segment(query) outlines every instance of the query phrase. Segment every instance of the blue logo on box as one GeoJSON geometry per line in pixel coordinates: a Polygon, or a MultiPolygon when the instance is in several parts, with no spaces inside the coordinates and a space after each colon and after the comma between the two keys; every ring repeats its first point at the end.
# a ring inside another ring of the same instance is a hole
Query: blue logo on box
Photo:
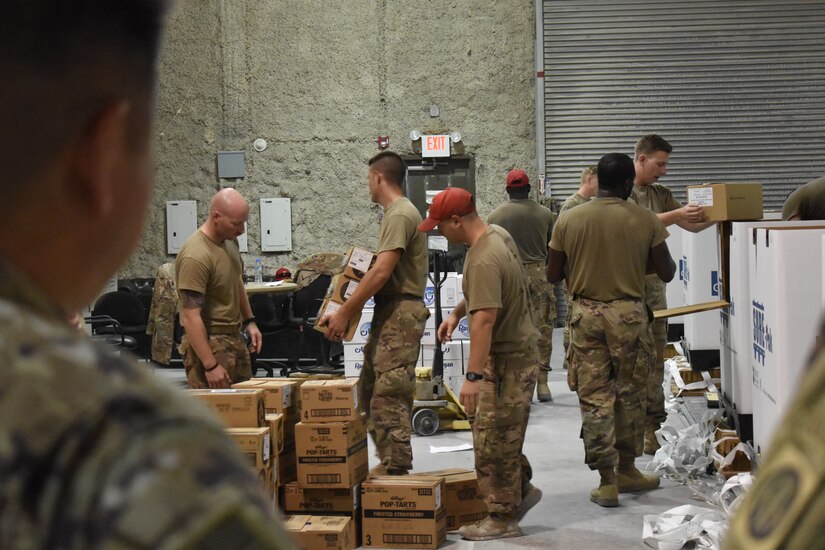
{"type": "Polygon", "coordinates": [[[458,329],[459,333],[465,336],[469,337],[470,333],[468,321],[469,320],[465,317],[460,321],[458,325],[458,329]]]}
{"type": "Polygon", "coordinates": [[[375,304],[375,302],[374,297],[370,297],[365,304],[364,308],[374,308],[375,304]]]}
{"type": "Polygon", "coordinates": [[[753,299],[752,304],[753,326],[753,341],[754,359],[764,366],[767,353],[772,353],[772,334],[770,328],[765,321],[765,306],[753,299]]]}
{"type": "Polygon", "coordinates": [[[435,296],[435,291],[434,287],[429,287],[429,286],[425,288],[424,300],[425,305],[430,306],[434,304],[435,296]]]}
{"type": "Polygon", "coordinates": [[[364,352],[364,347],[362,346],[357,346],[354,348],[354,352],[358,354],[360,354],[364,352]]]}
{"type": "Polygon", "coordinates": [[[720,297],[720,283],[718,273],[718,271],[711,271],[711,295],[716,297],[720,297]]]}
{"type": "Polygon", "coordinates": [[[365,338],[369,335],[371,328],[371,322],[366,322],[361,325],[360,330],[360,335],[365,338]]]}
{"type": "Polygon", "coordinates": [[[688,265],[687,257],[682,256],[680,263],[680,279],[683,281],[683,285],[686,289],[690,279],[690,273],[688,265]]]}

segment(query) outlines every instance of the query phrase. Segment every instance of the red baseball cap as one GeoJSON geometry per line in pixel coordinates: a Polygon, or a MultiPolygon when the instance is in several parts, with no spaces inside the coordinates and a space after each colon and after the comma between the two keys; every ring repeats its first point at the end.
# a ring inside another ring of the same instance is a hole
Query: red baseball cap
{"type": "Polygon", "coordinates": [[[514,169],[508,173],[506,180],[506,188],[520,188],[529,185],[529,178],[527,174],[524,170],[520,169],[514,169]]]}
{"type": "Polygon", "coordinates": [[[473,195],[468,191],[464,189],[456,187],[450,187],[436,194],[429,208],[427,218],[418,226],[418,230],[424,232],[429,232],[440,222],[449,219],[453,216],[463,216],[472,213],[476,211],[473,195]]]}
{"type": "Polygon", "coordinates": [[[275,273],[275,280],[278,281],[285,279],[291,278],[292,276],[291,272],[286,268],[284,267],[280,267],[282,268],[277,269],[275,273]]]}

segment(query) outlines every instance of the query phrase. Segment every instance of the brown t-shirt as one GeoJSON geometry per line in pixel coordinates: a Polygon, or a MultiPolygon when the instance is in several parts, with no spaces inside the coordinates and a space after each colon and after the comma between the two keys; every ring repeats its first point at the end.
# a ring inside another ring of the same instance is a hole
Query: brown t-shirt
{"type": "Polygon", "coordinates": [[[587,203],[590,199],[585,198],[577,192],[569,197],[563,204],[560,210],[560,214],[570,209],[583,204],[587,203]]]}
{"type": "Polygon", "coordinates": [[[550,247],[567,255],[568,289],[569,294],[599,301],[609,301],[626,298],[643,298],[645,289],[645,275],[650,249],[664,241],[669,236],[663,224],[652,211],[618,198],[593,198],[587,203],[562,214],[556,225],[550,247]]]}
{"type": "Polygon", "coordinates": [[[551,237],[552,228],[556,218],[552,211],[531,199],[510,199],[495,209],[488,217],[488,223],[500,226],[510,234],[518,249],[521,261],[526,263],[539,262],[546,263],[547,257],[547,246],[551,237]]]}
{"type": "Polygon", "coordinates": [[[529,347],[536,339],[538,334],[533,324],[528,306],[527,276],[521,263],[517,248],[510,235],[498,226],[490,225],[485,232],[468,251],[466,255],[462,288],[466,304],[471,337],[473,328],[473,313],[479,309],[498,308],[497,316],[492,333],[491,352],[496,353],[522,350],[529,347]]]}
{"type": "Polygon", "coordinates": [[[406,198],[399,198],[385,210],[383,219],[380,227],[378,253],[391,250],[402,250],[401,256],[386,284],[376,293],[380,295],[396,295],[405,294],[419,296],[423,296],[428,272],[427,235],[418,231],[417,226],[421,223],[422,219],[416,207],[406,198]]]}
{"type": "Polygon", "coordinates": [[[628,200],[641,206],[647,208],[657,214],[672,211],[681,208],[682,204],[674,198],[670,190],[666,187],[658,183],[654,183],[649,185],[634,185],[630,196],[628,200]]]}
{"type": "Polygon", "coordinates": [[[783,205],[782,215],[782,219],[786,220],[798,215],[801,220],[825,220],[825,176],[814,180],[800,187],[790,194],[783,205]]]}
{"type": "Polygon", "coordinates": [[[178,291],[189,290],[205,294],[205,302],[201,315],[208,332],[214,331],[225,333],[239,328],[242,321],[240,309],[240,299],[238,292],[242,270],[242,264],[237,243],[230,239],[218,245],[199,230],[187,239],[178,254],[175,264],[175,278],[178,291]]]}

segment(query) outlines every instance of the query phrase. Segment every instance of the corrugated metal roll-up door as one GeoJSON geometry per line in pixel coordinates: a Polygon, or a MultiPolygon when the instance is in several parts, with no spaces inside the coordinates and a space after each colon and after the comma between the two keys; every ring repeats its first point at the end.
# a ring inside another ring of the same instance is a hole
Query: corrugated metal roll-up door
{"type": "Polygon", "coordinates": [[[756,181],[765,184],[765,209],[779,209],[788,193],[805,182],[825,174],[825,3],[821,0],[777,2],[766,1],[668,0],[543,0],[546,172],[553,198],[563,199],[578,188],[580,171],[610,151],[632,153],[636,139],[647,133],[659,133],[674,146],[667,176],[661,179],[683,203],[685,185],[723,181],[756,181]]]}

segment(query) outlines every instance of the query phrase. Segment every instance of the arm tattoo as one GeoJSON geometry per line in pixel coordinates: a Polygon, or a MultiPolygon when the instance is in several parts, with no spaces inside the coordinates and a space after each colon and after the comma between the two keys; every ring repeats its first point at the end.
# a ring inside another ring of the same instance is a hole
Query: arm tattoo
{"type": "Polygon", "coordinates": [[[205,302],[205,294],[189,290],[180,290],[181,305],[186,309],[203,309],[205,302]]]}

